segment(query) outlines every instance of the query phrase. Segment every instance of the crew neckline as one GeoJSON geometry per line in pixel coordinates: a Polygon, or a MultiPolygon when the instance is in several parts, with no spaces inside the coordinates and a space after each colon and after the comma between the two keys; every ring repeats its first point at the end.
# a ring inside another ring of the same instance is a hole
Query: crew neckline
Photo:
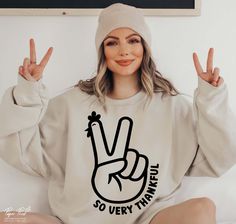
{"type": "Polygon", "coordinates": [[[141,100],[145,98],[146,94],[143,90],[141,90],[139,91],[133,95],[127,98],[120,99],[116,99],[106,96],[105,97],[105,101],[107,105],[130,105],[140,101],[141,100]]]}

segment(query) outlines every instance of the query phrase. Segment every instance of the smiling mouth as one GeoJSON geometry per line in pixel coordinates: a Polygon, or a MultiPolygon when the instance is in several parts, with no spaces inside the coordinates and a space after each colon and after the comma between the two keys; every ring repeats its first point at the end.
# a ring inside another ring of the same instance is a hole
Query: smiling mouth
{"type": "Polygon", "coordinates": [[[121,66],[127,66],[131,64],[134,60],[121,60],[119,61],[115,61],[121,66]]]}

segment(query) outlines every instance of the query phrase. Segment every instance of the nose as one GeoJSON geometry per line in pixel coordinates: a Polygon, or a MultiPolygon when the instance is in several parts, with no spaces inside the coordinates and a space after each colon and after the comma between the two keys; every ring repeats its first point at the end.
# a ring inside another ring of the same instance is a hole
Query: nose
{"type": "Polygon", "coordinates": [[[127,53],[120,53],[121,56],[127,56],[129,54],[127,53]]]}
{"type": "Polygon", "coordinates": [[[129,55],[130,51],[129,47],[125,44],[120,44],[120,48],[119,52],[120,56],[125,56],[129,55]]]}

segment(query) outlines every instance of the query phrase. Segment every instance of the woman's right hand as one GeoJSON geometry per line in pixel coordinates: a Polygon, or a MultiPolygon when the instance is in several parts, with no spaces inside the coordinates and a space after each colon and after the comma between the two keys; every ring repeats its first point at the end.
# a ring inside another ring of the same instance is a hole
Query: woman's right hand
{"type": "Polygon", "coordinates": [[[24,58],[23,65],[22,64],[19,68],[19,74],[25,79],[29,81],[37,81],[41,79],[43,71],[47,64],[49,60],[52,53],[53,49],[54,48],[50,47],[39,64],[37,64],[36,59],[36,53],[34,39],[30,39],[30,59],[28,58],[24,58]]]}

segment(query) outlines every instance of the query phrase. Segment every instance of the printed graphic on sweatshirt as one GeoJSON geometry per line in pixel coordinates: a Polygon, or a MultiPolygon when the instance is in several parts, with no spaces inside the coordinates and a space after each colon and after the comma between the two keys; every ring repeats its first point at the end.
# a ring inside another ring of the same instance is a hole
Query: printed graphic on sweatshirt
{"type": "MultiPolygon", "coordinates": [[[[148,190],[144,197],[137,201],[136,199],[142,194],[147,184],[148,178],[148,171],[149,161],[146,155],[139,153],[137,149],[133,149],[130,145],[130,141],[132,133],[133,122],[131,118],[126,116],[119,118],[113,142],[111,147],[109,147],[101,119],[101,115],[93,111],[91,115],[88,117],[89,123],[88,121],[87,135],[91,140],[95,163],[91,181],[93,189],[96,194],[101,200],[97,200],[93,206],[101,211],[105,210],[107,206],[104,202],[108,203],[117,204],[122,208],[123,213],[127,214],[127,212],[132,213],[133,206],[135,206],[139,209],[146,206],[155,193],[157,185],[157,177],[159,165],[151,166],[152,171],[155,172],[155,178],[152,174],[152,180],[149,178],[148,190]],[[119,204],[129,203],[136,200],[134,204],[123,206],[119,204]]],[[[109,205],[109,210],[110,214],[117,213],[117,206],[113,206],[109,205]]]]}

